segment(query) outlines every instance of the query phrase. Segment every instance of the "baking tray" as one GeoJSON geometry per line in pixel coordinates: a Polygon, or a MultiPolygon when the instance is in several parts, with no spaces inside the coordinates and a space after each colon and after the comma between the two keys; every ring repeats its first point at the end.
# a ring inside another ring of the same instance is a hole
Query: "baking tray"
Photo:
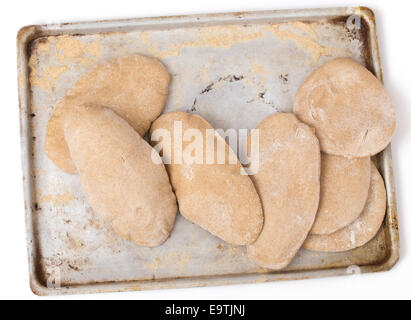
{"type": "Polygon", "coordinates": [[[94,214],[83,195],[77,176],[63,173],[44,154],[44,141],[46,124],[56,103],[84,72],[91,69],[102,60],[134,53],[158,57],[167,67],[172,76],[169,97],[164,111],[181,110],[200,114],[217,128],[253,128],[269,114],[280,111],[291,112],[295,92],[304,79],[318,66],[335,57],[351,57],[364,65],[382,81],[382,73],[377,43],[375,19],[371,10],[363,7],[229,13],[61,24],[25,27],[18,33],[18,58],[22,156],[30,279],[32,291],[40,295],[101,292],[218,285],[309,278],[389,270],[399,258],[399,239],[390,145],[374,159],[384,178],[387,191],[387,214],[382,228],[372,241],[360,248],[343,253],[315,253],[302,248],[293,261],[285,270],[274,272],[259,267],[247,258],[244,247],[229,245],[178,215],[171,237],[161,246],[153,249],[141,247],[118,237],[109,226],[94,214]]]}

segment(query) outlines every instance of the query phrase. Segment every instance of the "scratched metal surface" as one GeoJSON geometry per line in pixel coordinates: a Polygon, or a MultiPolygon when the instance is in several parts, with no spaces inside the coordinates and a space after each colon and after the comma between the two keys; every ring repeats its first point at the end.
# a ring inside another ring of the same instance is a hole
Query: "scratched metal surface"
{"type": "Polygon", "coordinates": [[[375,158],[385,180],[388,197],[387,217],[383,227],[375,238],[363,247],[344,253],[316,253],[302,249],[288,268],[280,272],[273,272],[260,268],[248,259],[243,247],[229,245],[179,216],[169,239],[161,246],[153,249],[140,247],[117,236],[110,226],[94,214],[82,192],[77,176],[63,173],[44,154],[44,141],[46,125],[56,103],[84,72],[90,70],[98,63],[107,59],[129,54],[139,53],[160,58],[173,76],[165,111],[182,110],[200,114],[217,128],[253,128],[269,114],[280,111],[291,112],[295,92],[304,79],[318,66],[335,57],[352,57],[382,78],[373,13],[365,8],[335,8],[328,9],[276,11],[159,18],[26,27],[21,30],[18,37],[19,84],[26,216],[31,283],[32,290],[38,294],[80,293],[229,284],[315,277],[344,274],[348,272],[369,272],[389,269],[397,262],[399,247],[390,147],[375,158]]]}

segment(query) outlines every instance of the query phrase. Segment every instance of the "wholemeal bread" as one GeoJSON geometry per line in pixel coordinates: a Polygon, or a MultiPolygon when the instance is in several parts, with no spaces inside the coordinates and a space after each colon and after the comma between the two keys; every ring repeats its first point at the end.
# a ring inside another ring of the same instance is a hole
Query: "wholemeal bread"
{"type": "Polygon", "coordinates": [[[310,250],[316,251],[339,252],[350,250],[362,246],[371,240],[377,233],[384,219],[386,207],[386,192],[383,179],[373,163],[371,166],[371,181],[368,198],[364,209],[360,217],[351,224],[329,235],[310,235],[304,243],[304,247],[310,250]]]}
{"type": "Polygon", "coordinates": [[[233,151],[216,132],[212,133],[212,149],[214,154],[207,160],[206,143],[206,130],[213,130],[212,126],[198,115],[193,115],[183,112],[172,112],[164,114],[155,121],[150,130],[152,144],[156,145],[155,136],[162,131],[170,134],[171,139],[162,139],[162,153],[178,202],[180,212],[186,218],[218,237],[231,244],[240,245],[250,244],[255,241],[261,230],[263,223],[263,215],[259,197],[251,180],[247,175],[241,175],[240,171],[242,167],[233,151]],[[196,145],[204,151],[199,157],[197,162],[192,163],[185,158],[179,159],[178,154],[191,155],[194,151],[191,141],[195,133],[199,134],[196,145]],[[223,146],[224,161],[217,163],[217,143],[223,146]],[[183,141],[180,148],[179,144],[186,134],[191,137],[183,141]],[[181,126],[182,136],[178,137],[178,126],[181,126]],[[230,155],[234,161],[233,165],[229,163],[230,155]]]}
{"type": "Polygon", "coordinates": [[[370,184],[371,164],[370,157],[349,159],[339,156],[329,155],[322,153],[321,158],[321,184],[320,201],[316,219],[312,228],[309,234],[330,234],[348,225],[358,218],[363,210],[368,196],[368,192],[370,184]]]}
{"type": "Polygon", "coordinates": [[[111,222],[114,229],[122,238],[132,241],[140,245],[152,247],[157,246],[166,240],[172,230],[177,209],[176,200],[171,188],[166,170],[159,156],[151,147],[130,125],[112,110],[94,105],[83,105],[79,107],[73,106],[66,115],[64,125],[64,135],[74,164],[78,173],[83,191],[95,213],[105,220],[111,222]],[[157,160],[155,165],[152,159],[157,160]]]}
{"type": "Polygon", "coordinates": [[[248,257],[262,267],[279,270],[287,266],[301,247],[313,224],[318,207],[320,188],[320,151],[318,141],[312,129],[298,120],[293,114],[285,113],[277,113],[266,118],[255,128],[259,130],[260,142],[259,158],[260,166],[258,173],[251,177],[256,187],[262,201],[265,219],[263,229],[256,242],[248,246],[248,257]]]}
{"type": "Polygon", "coordinates": [[[395,129],[395,115],[392,102],[387,92],[380,81],[369,71],[365,67],[350,59],[335,59],[326,63],[312,73],[303,83],[298,90],[294,102],[294,112],[300,120],[315,128],[323,152],[331,154],[349,157],[366,157],[374,155],[382,150],[389,144],[395,129]]]}
{"type": "Polygon", "coordinates": [[[170,77],[165,67],[156,59],[138,55],[131,55],[103,62],[91,71],[83,75],[77,82],[58,103],[55,108],[47,126],[45,149],[47,155],[59,168],[69,173],[75,173],[76,169],[74,164],[71,160],[68,148],[64,139],[63,128],[65,109],[75,105],[90,103],[110,108],[125,120],[142,136],[146,133],[154,119],[162,112],[167,96],[170,77]]]}

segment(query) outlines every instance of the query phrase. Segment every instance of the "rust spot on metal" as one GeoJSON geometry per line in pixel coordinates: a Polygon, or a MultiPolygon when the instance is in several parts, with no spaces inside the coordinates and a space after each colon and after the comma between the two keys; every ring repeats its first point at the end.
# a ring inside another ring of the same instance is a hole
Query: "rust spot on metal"
{"type": "Polygon", "coordinates": [[[289,73],[288,75],[288,73],[286,74],[281,74],[279,77],[279,78],[284,84],[288,82],[289,73]]]}

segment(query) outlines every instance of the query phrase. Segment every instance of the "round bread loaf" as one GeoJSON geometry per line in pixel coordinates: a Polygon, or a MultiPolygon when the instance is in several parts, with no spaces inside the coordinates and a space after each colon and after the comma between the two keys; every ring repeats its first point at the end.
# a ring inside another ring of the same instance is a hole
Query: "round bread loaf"
{"type": "Polygon", "coordinates": [[[266,118],[255,128],[259,130],[260,142],[259,158],[260,166],[258,173],[250,177],[254,182],[263,205],[264,215],[264,227],[256,242],[248,246],[248,257],[262,267],[278,270],[284,268],[289,264],[304,242],[313,224],[318,207],[320,190],[320,152],[319,143],[312,129],[298,120],[293,114],[285,113],[277,113],[266,118]]]}
{"type": "Polygon", "coordinates": [[[395,129],[395,114],[392,102],[387,92],[380,81],[367,69],[353,60],[340,58],[329,61],[313,72],[303,83],[298,90],[294,102],[294,112],[300,120],[316,129],[316,134],[319,140],[322,151],[331,154],[349,157],[366,157],[374,155],[381,151],[389,144],[395,129]]]}
{"type": "Polygon", "coordinates": [[[321,186],[319,207],[313,227],[309,234],[330,234],[348,225],[357,219],[363,210],[368,196],[368,192],[370,184],[370,164],[371,162],[369,157],[363,158],[348,159],[340,156],[328,155],[322,152],[321,159],[321,186]]]}
{"type": "Polygon", "coordinates": [[[177,209],[176,200],[171,188],[167,173],[159,155],[150,146],[129,124],[110,109],[97,106],[84,105],[77,107],[73,106],[66,115],[64,125],[64,135],[74,164],[78,173],[83,191],[95,213],[110,222],[116,232],[123,238],[134,242],[139,245],[151,247],[158,246],[166,240],[172,230],[177,209]],[[153,158],[157,161],[158,165],[153,162],[153,158]]]}
{"type": "Polygon", "coordinates": [[[58,102],[48,123],[47,128],[45,146],[45,151],[49,158],[61,169],[69,173],[76,173],[75,166],[71,159],[67,145],[64,139],[63,128],[65,109],[75,105],[90,103],[110,108],[125,120],[142,136],[146,133],[152,122],[163,110],[167,96],[170,77],[165,67],[156,59],[138,55],[131,55],[103,62],[93,70],[83,75],[63,99],[58,102]]]}
{"type": "Polygon", "coordinates": [[[304,248],[314,251],[337,252],[347,251],[361,246],[370,241],[377,233],[384,219],[386,208],[386,192],[383,180],[380,174],[373,163],[371,166],[371,181],[369,195],[364,209],[360,217],[351,224],[329,235],[310,235],[304,243],[304,248]]]}
{"type": "Polygon", "coordinates": [[[226,143],[223,138],[216,133],[211,125],[201,117],[183,112],[173,112],[164,114],[154,121],[150,131],[153,146],[158,133],[167,132],[172,139],[161,138],[162,152],[170,178],[171,183],[175,192],[181,214],[187,219],[197,224],[214,235],[229,243],[237,245],[245,245],[254,242],[260,233],[263,223],[263,213],[259,197],[249,176],[240,174],[242,167],[236,155],[226,143]],[[211,140],[212,144],[209,150],[213,150],[210,158],[206,157],[211,153],[206,151],[207,139],[206,130],[212,130],[211,140]],[[197,152],[201,152],[198,161],[190,161],[188,157],[179,158],[178,153],[190,156],[197,152]],[[217,145],[222,146],[224,158],[219,165],[217,157],[217,145]],[[230,157],[234,159],[234,163],[230,163],[230,157]],[[180,125],[181,134],[177,132],[180,125]],[[199,148],[196,152],[194,146],[199,148]],[[191,139],[197,136],[196,140],[191,139]],[[197,145],[193,145],[196,141],[197,145]]]}

